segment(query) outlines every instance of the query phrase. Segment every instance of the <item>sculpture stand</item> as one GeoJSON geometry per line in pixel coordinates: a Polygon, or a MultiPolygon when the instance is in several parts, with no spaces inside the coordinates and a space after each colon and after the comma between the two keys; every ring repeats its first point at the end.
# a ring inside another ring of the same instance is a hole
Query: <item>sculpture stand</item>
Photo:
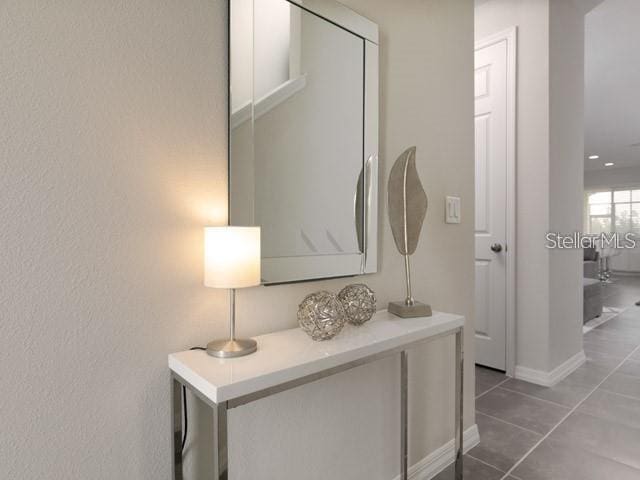
{"type": "Polygon", "coordinates": [[[414,300],[412,296],[411,285],[409,255],[404,255],[405,259],[405,267],[407,296],[404,301],[389,302],[388,307],[388,311],[393,314],[402,318],[424,317],[431,316],[432,312],[431,306],[414,300]]]}
{"type": "Polygon", "coordinates": [[[389,302],[388,307],[389,312],[397,316],[402,318],[425,317],[432,316],[432,310],[430,305],[414,301],[413,305],[406,305],[404,301],[399,301],[395,302],[389,302]]]}

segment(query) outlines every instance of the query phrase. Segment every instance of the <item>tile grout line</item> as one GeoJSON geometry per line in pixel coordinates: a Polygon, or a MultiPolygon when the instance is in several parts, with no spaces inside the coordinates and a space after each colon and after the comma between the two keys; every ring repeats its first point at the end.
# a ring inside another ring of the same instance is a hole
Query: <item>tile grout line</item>
{"type": "MultiPolygon", "coordinates": [[[[597,341],[609,341],[620,342],[624,343],[627,342],[631,343],[635,343],[634,339],[630,341],[628,336],[612,332],[608,330],[603,330],[599,329],[603,326],[606,326],[606,322],[605,324],[600,325],[585,333],[584,332],[584,336],[594,333],[598,334],[595,339],[597,341]]],[[[615,316],[612,320],[617,318],[615,316]]],[[[589,341],[589,339],[586,340],[589,341]]]]}
{"type": "MultiPolygon", "coordinates": [[[[593,353],[597,355],[604,356],[608,358],[608,359],[620,361],[621,360],[626,360],[626,357],[614,356],[610,356],[612,355],[608,352],[603,352],[603,351],[596,348],[592,348],[591,346],[588,346],[588,348],[584,349],[586,355],[593,353]]],[[[634,350],[635,352],[635,347],[634,350]]]]}
{"type": "MultiPolygon", "coordinates": [[[[611,335],[620,336],[620,333],[615,333],[616,329],[610,327],[610,323],[616,320],[620,320],[625,326],[625,318],[628,319],[632,317],[621,317],[622,313],[612,314],[612,317],[600,324],[592,328],[588,333],[597,331],[603,327],[607,327],[600,331],[604,334],[611,335]]],[[[632,330],[638,328],[628,324],[628,328],[632,330]]]]}
{"type": "MultiPolygon", "coordinates": [[[[607,337],[606,338],[606,334],[600,337],[590,338],[585,338],[584,341],[591,344],[595,346],[601,346],[601,342],[612,343],[617,343],[628,346],[636,344],[636,340],[631,340],[627,337],[623,338],[611,338],[611,336],[607,337]]],[[[597,332],[599,327],[597,327],[592,330],[584,334],[585,337],[592,332],[597,332]]]]}
{"type": "Polygon", "coordinates": [[[542,433],[531,430],[525,427],[523,427],[491,415],[485,413],[478,410],[477,413],[481,415],[485,416],[497,421],[505,424],[522,430],[536,435],[537,436],[542,437],[543,435],[542,433]]]}
{"type": "Polygon", "coordinates": [[[630,358],[638,351],[640,351],[640,346],[637,346],[634,350],[627,355],[603,380],[597,385],[574,407],[545,435],[525,453],[525,455],[516,462],[505,474],[500,480],[506,480],[511,473],[546,439],[572,414],[613,374],[630,358]]]}
{"type": "Polygon", "coordinates": [[[490,467],[495,470],[503,474],[506,473],[501,469],[499,469],[499,468],[473,456],[468,453],[467,452],[466,456],[472,458],[476,461],[486,466],[490,467]]]}
{"type": "MultiPolygon", "coordinates": [[[[505,387],[501,387],[501,389],[524,396],[531,399],[537,400],[551,404],[555,406],[561,407],[565,409],[569,409],[572,407],[565,405],[561,404],[553,401],[541,398],[525,393],[505,387]]],[[[548,388],[553,388],[551,387],[545,387],[548,388]]],[[[587,388],[589,387],[584,387],[587,388]]]]}
{"type": "MultiPolygon", "coordinates": [[[[583,342],[589,346],[593,350],[599,351],[598,349],[611,347],[611,344],[618,344],[618,346],[626,347],[633,346],[633,345],[637,346],[637,340],[629,340],[627,336],[625,339],[613,338],[583,338],[583,342]]],[[[582,336],[586,336],[592,332],[588,332],[582,336]]],[[[603,352],[601,353],[605,354],[608,352],[603,352]]]]}
{"type": "MultiPolygon", "coordinates": [[[[594,326],[590,327],[586,327],[589,329],[585,332],[584,329],[586,325],[584,323],[583,325],[583,335],[585,335],[596,329],[601,326],[616,318],[623,310],[614,311],[606,312],[605,313],[604,308],[608,308],[612,309],[614,307],[607,307],[603,306],[603,311],[601,315],[601,316],[605,314],[611,314],[611,317],[603,320],[599,323],[598,323],[594,326]]],[[[590,322],[593,321],[592,319],[590,322]]]]}
{"type": "Polygon", "coordinates": [[[511,379],[511,377],[506,377],[506,378],[496,385],[492,387],[486,391],[475,397],[475,401],[476,400],[490,392],[494,390],[504,383],[511,379]]]}
{"type": "MultiPolygon", "coordinates": [[[[601,390],[610,394],[616,395],[619,396],[633,400],[640,401],[640,397],[630,395],[621,393],[606,389],[607,388],[601,388],[601,390]]],[[[634,378],[639,378],[637,377],[631,377],[634,378]]]]}
{"type": "MultiPolygon", "coordinates": [[[[639,363],[640,365],[640,356],[638,357],[633,357],[627,360],[628,362],[639,363]]],[[[628,373],[627,375],[629,375],[628,373]]]]}

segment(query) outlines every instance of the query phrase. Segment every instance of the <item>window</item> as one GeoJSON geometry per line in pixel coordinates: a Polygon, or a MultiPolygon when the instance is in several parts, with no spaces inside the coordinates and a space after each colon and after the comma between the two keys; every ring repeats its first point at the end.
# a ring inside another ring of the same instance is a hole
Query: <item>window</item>
{"type": "Polygon", "coordinates": [[[640,189],[626,189],[622,190],[609,190],[592,192],[588,194],[587,205],[587,210],[588,222],[587,227],[588,233],[596,234],[603,233],[629,233],[640,234],[640,189]]]}

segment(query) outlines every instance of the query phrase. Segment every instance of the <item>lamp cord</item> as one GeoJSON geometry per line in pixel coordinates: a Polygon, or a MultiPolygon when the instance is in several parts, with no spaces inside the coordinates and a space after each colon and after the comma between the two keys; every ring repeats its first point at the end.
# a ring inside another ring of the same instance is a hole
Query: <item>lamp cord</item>
{"type": "Polygon", "coordinates": [[[184,429],[182,439],[181,450],[183,453],[186,441],[188,430],[188,426],[187,405],[186,388],[183,384],[182,389],[183,414],[184,429]]]}
{"type": "MultiPolygon", "coordinates": [[[[181,451],[184,452],[188,431],[188,422],[187,401],[186,388],[183,384],[182,387],[183,417],[184,429],[182,438],[181,451]]],[[[199,350],[206,351],[206,348],[202,347],[193,347],[188,350],[199,350]]]]}

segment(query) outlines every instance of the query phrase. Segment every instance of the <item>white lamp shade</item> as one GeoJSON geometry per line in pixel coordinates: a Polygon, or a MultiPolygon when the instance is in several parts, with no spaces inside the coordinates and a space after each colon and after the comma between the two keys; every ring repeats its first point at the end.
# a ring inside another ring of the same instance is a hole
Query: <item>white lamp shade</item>
{"type": "Polygon", "coordinates": [[[238,227],[226,226],[224,227],[205,227],[204,276],[204,286],[215,288],[241,288],[259,285],[261,281],[260,259],[260,227],[238,227]]]}

